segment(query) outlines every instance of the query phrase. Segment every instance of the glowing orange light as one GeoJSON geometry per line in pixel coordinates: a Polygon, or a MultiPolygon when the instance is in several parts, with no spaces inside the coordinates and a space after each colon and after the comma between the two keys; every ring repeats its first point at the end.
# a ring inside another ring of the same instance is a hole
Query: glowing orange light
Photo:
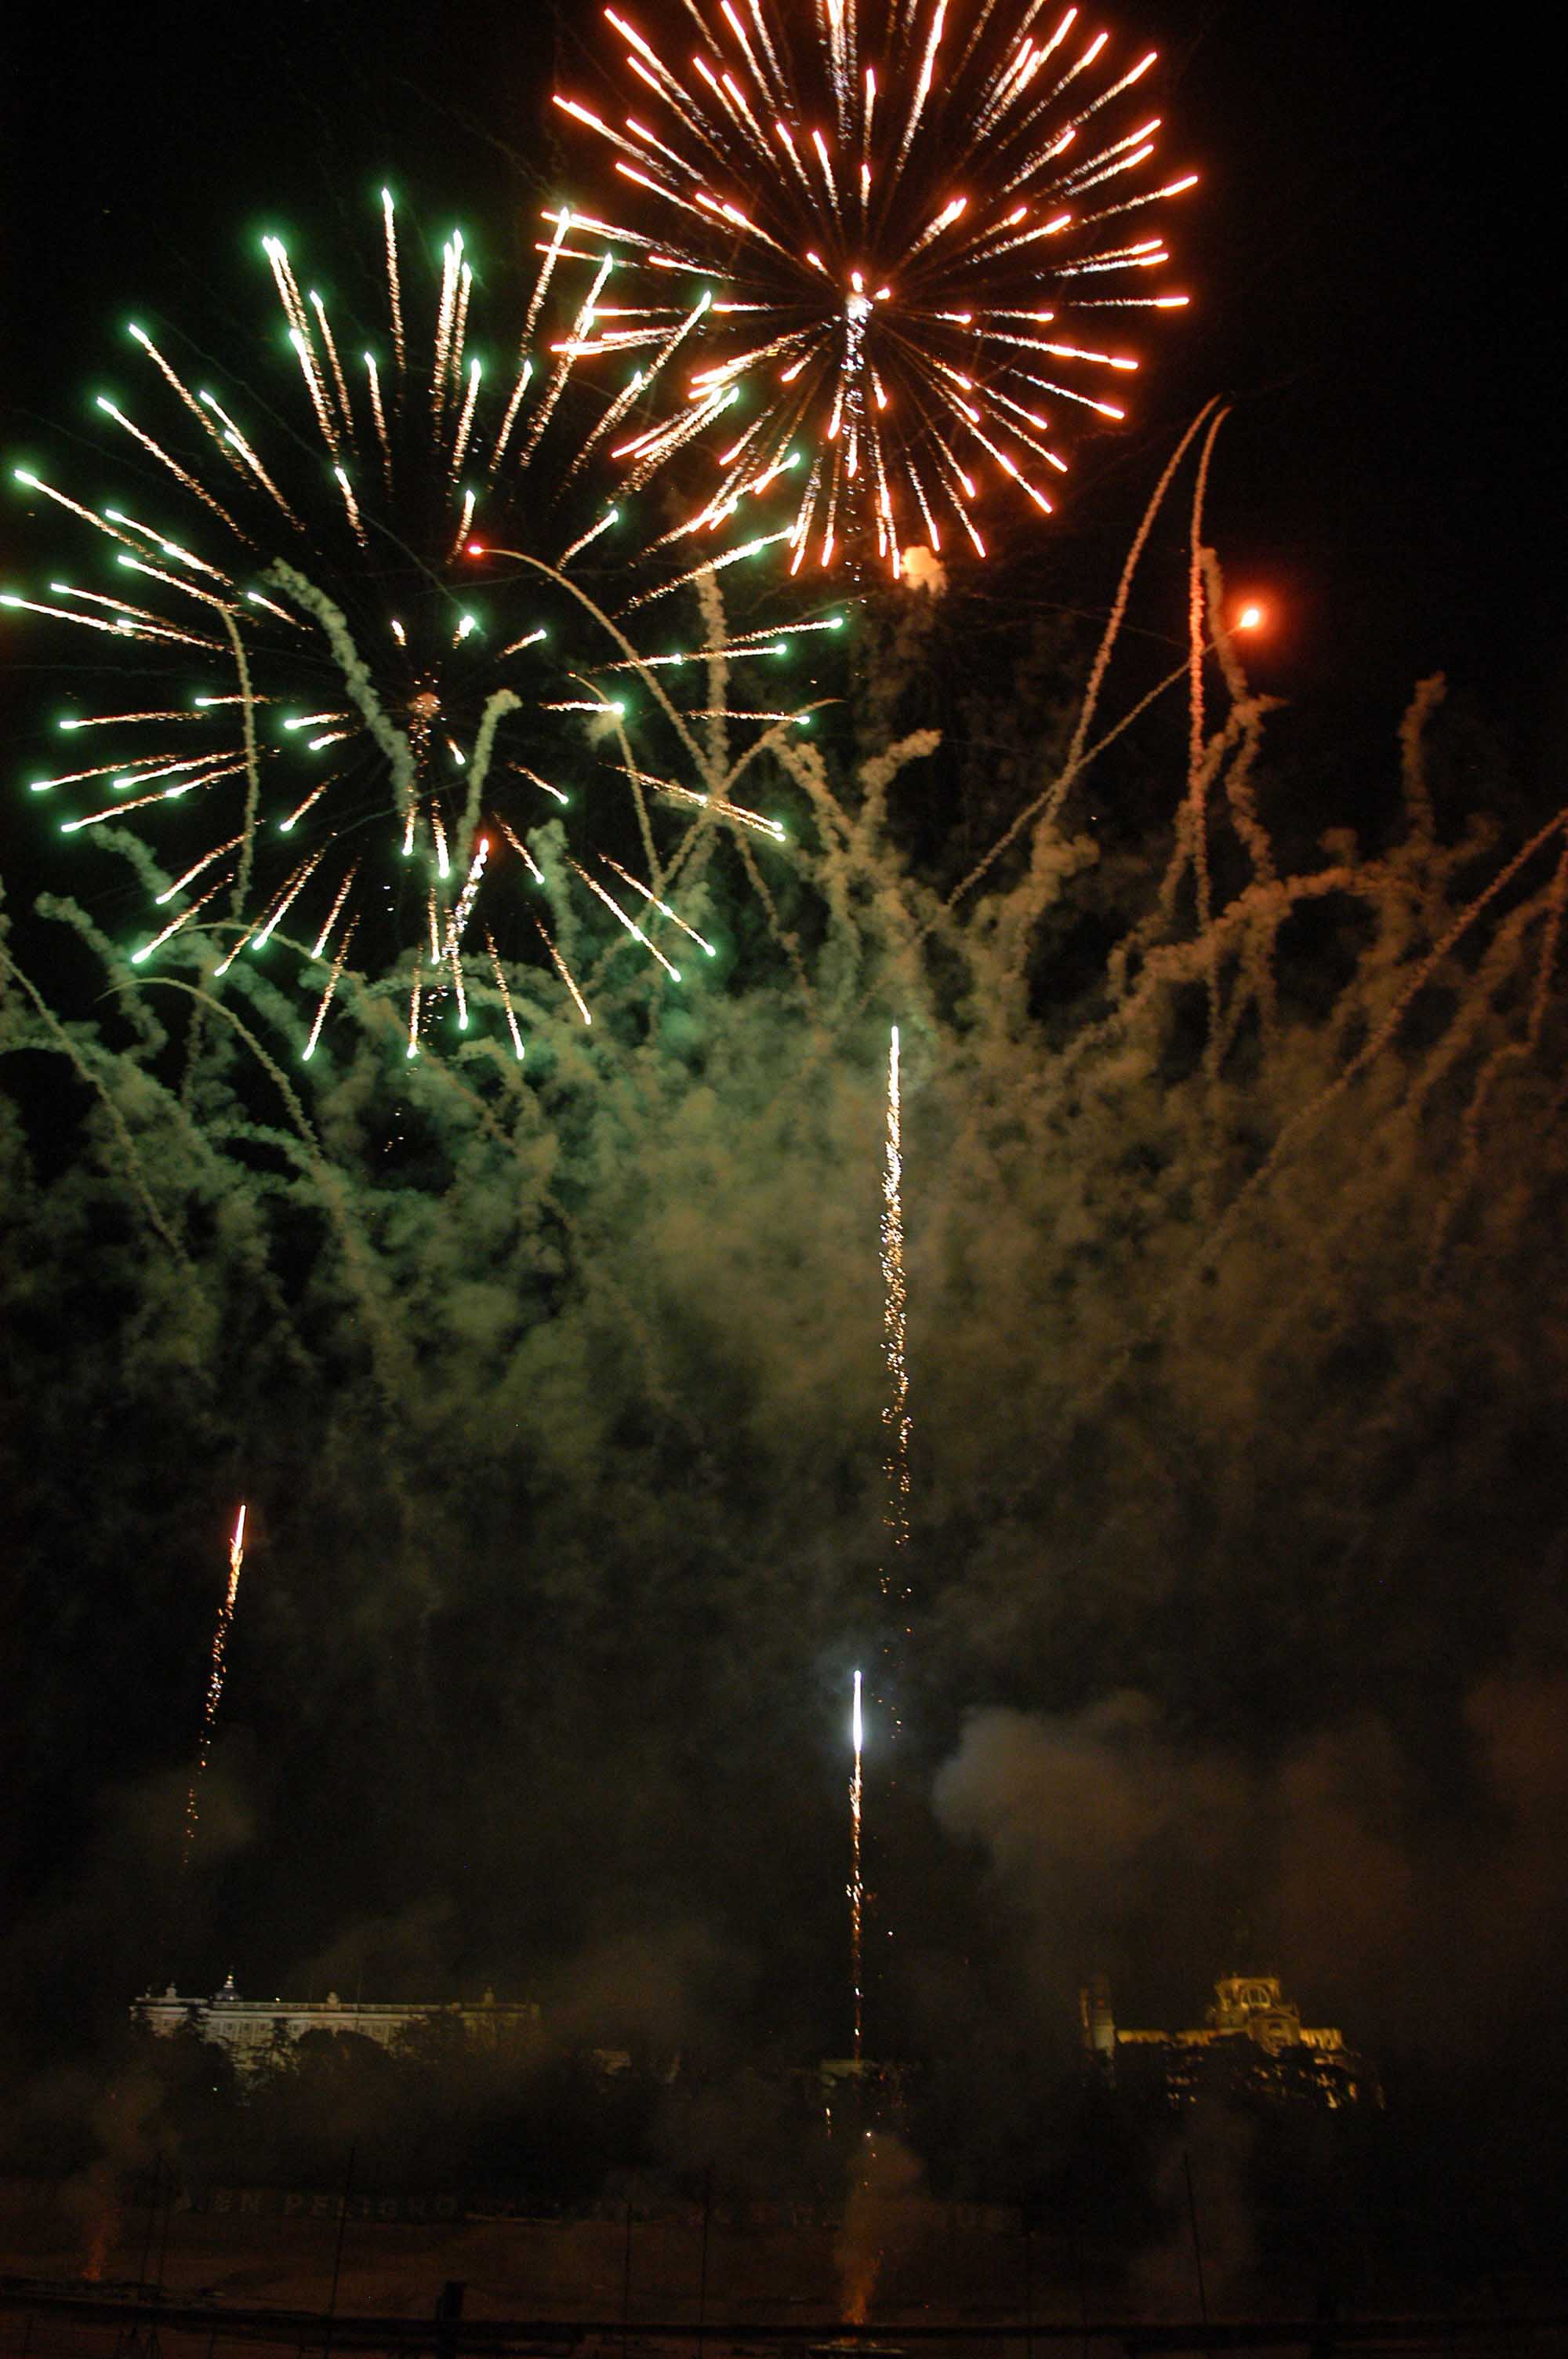
{"type": "Polygon", "coordinates": [[[1238,630],[1251,631],[1260,627],[1264,620],[1264,610],[1257,603],[1249,603],[1238,613],[1236,626],[1238,630]]]}

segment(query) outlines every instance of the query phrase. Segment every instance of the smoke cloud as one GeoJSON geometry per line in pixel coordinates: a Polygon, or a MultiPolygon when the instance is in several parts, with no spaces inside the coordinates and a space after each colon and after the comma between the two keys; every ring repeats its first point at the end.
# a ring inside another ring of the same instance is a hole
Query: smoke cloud
{"type": "Polygon", "coordinates": [[[1065,2022],[1072,1978],[1108,1970],[1120,2020],[1175,2028],[1195,2022],[1219,1973],[1267,1969],[1281,1973],[1308,2022],[1333,2021],[1374,2054],[1381,2045],[1449,2058],[1487,2053],[1526,2023],[1568,1922],[1562,1889],[1546,1866],[1568,1820],[1568,1682],[1515,1667],[1486,1678],[1464,1701],[1462,1723],[1468,1757],[1462,1775],[1436,1791],[1387,1723],[1369,1712],[1267,1763],[1172,1731],[1152,1698],[1124,1691],[1056,1719],[994,1710],[974,1713],[934,1785],[937,1816],[957,1836],[980,1843],[998,1884],[1027,1914],[1030,1965],[1044,2004],[1065,2022]]]}
{"type": "Polygon", "coordinates": [[[348,977],[309,1067],[298,1064],[310,1011],[254,960],[218,982],[195,929],[133,971],[84,897],[44,899],[8,936],[0,1017],[5,1321],[16,1418],[0,1470],[19,1639],[5,1677],[16,1808],[4,1832],[21,1906],[2,1962],[6,1995],[34,1992],[52,1940],[106,2022],[151,1973],[269,1992],[325,1975],[378,1996],[539,1995],[573,2037],[844,2052],[844,1723],[850,1670],[882,1642],[879,1169],[888,1024],[902,1025],[913,1454],[913,1636],[894,1652],[903,1748],[890,1794],[872,1724],[870,1796],[886,2037],[914,2039],[991,1969],[1022,2038],[1071,2048],[1076,1982],[1103,1964],[1130,2011],[1187,2021],[1237,1947],[1262,1948],[1304,2008],[1358,2039],[1483,2042],[1523,2022],[1563,1929],[1555,1871],[1567,1809],[1557,1433],[1568,1333],[1551,1288],[1567,1195],[1554,963],[1564,880],[1557,827],[1483,821],[1455,799],[1432,690],[1358,842],[1266,767],[1267,708],[1227,654],[1198,747],[1110,701],[1080,726],[1044,637],[971,663],[978,610],[955,589],[868,619],[843,713],[788,753],[792,855],[716,859],[697,882],[722,918],[723,957],[678,998],[615,949],[583,962],[596,1024],[524,996],[525,1070],[497,1028],[406,1060],[403,986],[348,977]],[[125,1920],[91,1863],[104,1793],[185,1778],[234,1503],[254,1517],[204,1812],[216,1846],[125,1920]]]}

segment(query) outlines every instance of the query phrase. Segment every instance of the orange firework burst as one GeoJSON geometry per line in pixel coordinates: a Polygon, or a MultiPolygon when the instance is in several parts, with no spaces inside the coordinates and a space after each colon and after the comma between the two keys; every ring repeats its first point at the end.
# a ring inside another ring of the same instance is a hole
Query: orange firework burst
{"type": "Polygon", "coordinates": [[[1149,212],[1196,177],[1159,184],[1151,167],[1161,125],[1141,88],[1156,53],[1119,61],[1074,6],[1039,28],[1045,0],[811,0],[790,30],[772,0],[685,0],[700,38],[692,57],[673,61],[616,9],[606,8],[642,107],[612,123],[570,97],[556,102],[616,149],[616,172],[658,209],[660,234],[617,229],[672,294],[601,325],[600,350],[655,348],[687,313],[679,282],[697,271],[716,284],[703,331],[712,357],[692,375],[687,411],[624,453],[642,469],[731,412],[719,487],[704,516],[718,523],[741,496],[796,471],[792,564],[871,550],[897,573],[906,546],[940,548],[954,526],[985,555],[975,511],[997,476],[1049,513],[1044,483],[1065,470],[1062,426],[1075,415],[1121,419],[1113,387],[1137,359],[1104,344],[1104,310],[1180,308],[1186,296],[1151,290],[1151,275],[1169,259],[1149,212]]]}

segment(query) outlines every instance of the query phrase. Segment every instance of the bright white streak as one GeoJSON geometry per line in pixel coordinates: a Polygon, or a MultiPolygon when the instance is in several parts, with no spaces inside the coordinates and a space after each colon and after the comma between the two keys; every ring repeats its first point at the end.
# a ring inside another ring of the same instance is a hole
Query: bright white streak
{"type": "Polygon", "coordinates": [[[851,1834],[851,1872],[848,1893],[850,1904],[850,1946],[853,2056],[857,2063],[861,2060],[863,2045],[863,1908],[862,1831],[863,1774],[862,1672],[857,1669],[853,1675],[852,1733],[853,1762],[849,1791],[851,1834]]]}
{"type": "Polygon", "coordinates": [[[716,955],[714,947],[647,886],[633,875],[609,855],[601,853],[600,857],[603,863],[690,939],[710,957],[716,955]]]}
{"type": "Polygon", "coordinates": [[[910,1421],[906,1354],[906,1287],[903,1254],[903,1172],[900,1029],[892,1027],[889,1055],[881,1238],[881,1262],[884,1290],[882,1350],[889,1390],[881,1414],[886,1440],[884,1469],[886,1484],[885,1520],[892,1550],[879,1575],[882,1602],[903,1618],[903,1635],[906,1636],[910,1593],[908,1572],[910,1473],[909,1459],[910,1421]]]}

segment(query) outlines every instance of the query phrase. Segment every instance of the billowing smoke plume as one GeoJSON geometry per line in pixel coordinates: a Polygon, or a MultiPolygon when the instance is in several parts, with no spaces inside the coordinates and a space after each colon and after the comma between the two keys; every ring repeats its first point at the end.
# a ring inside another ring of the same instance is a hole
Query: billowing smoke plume
{"type": "Polygon", "coordinates": [[[1042,2015],[1067,2023],[1074,1981],[1108,1972],[1121,2021],[1177,2027],[1197,2021],[1221,1972],[1279,1971],[1307,2020],[1345,2026],[1370,2050],[1414,2044],[1453,2059],[1490,2051],[1526,2025],[1568,1925],[1568,1903],[1548,1864],[1568,1832],[1568,1681],[1515,1667],[1485,1677],[1463,1701],[1458,1733],[1464,1760],[1438,1784],[1373,1708],[1284,1748],[1271,1762],[1191,1730],[1178,1737],[1150,1697],[1124,1691],[1054,1719],[995,1709],[975,1712],[935,1782],[936,1811],[954,1834],[980,1841],[1000,1888],[1027,1913],[1029,1962],[1042,2015]]]}
{"type": "Polygon", "coordinates": [[[966,665],[975,613],[954,592],[869,621],[849,710],[781,755],[795,853],[710,877],[727,955],[679,995],[609,951],[590,973],[596,1024],[531,1005],[524,1069],[499,1032],[406,1060],[404,1005],[347,977],[308,1068],[297,1063],[311,1013],[251,961],[218,984],[194,928],[134,971],[87,908],[53,900],[16,931],[4,976],[5,1310],[17,1419],[5,1468],[22,1602],[6,1732],[19,1751],[6,1842],[46,1922],[118,1782],[187,1770],[234,1502],[254,1518],[210,1785],[248,1833],[138,1919],[135,1960],[78,1923],[81,1972],[106,2010],[149,1973],[267,1989],[321,1972],[546,1995],[661,2042],[769,2037],[793,2055],[843,2049],[843,1713],[849,1669],[880,1637],[879,1165],[888,1025],[902,1024],[914,1492],[914,1634],[898,1664],[906,1770],[878,1820],[881,2003],[904,2027],[1022,1912],[1032,1930],[1031,2027],[1071,2026],[1073,1984],[1098,1963],[1160,2017],[1185,2013],[1243,1938],[1271,1953],[1306,2008],[1376,2032],[1409,1989],[1433,2037],[1516,2008],[1556,1935],[1542,1896],[1562,1823],[1559,1433],[1568,1335],[1552,1288],[1566,1195],[1555,964],[1564,879],[1556,825],[1496,824],[1455,805],[1431,685],[1406,727],[1400,781],[1361,844],[1278,789],[1211,569],[1205,713],[1168,745],[1098,668],[1077,710],[1037,640],[1014,688],[966,665]]]}

